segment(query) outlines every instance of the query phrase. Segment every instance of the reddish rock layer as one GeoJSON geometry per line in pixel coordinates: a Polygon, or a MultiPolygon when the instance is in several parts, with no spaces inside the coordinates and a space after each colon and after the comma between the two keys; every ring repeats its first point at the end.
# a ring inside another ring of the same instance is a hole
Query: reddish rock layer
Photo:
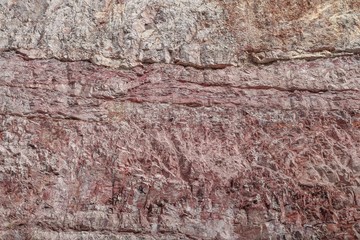
{"type": "Polygon", "coordinates": [[[360,237],[360,158],[360,97],[359,62],[355,56],[333,58],[310,61],[303,60],[279,62],[268,65],[245,65],[235,68],[201,70],[190,67],[156,64],[125,70],[115,70],[97,66],[87,62],[62,62],[55,60],[29,60],[13,52],[2,52],[0,61],[0,239],[278,239],[355,239],[360,237]]]}

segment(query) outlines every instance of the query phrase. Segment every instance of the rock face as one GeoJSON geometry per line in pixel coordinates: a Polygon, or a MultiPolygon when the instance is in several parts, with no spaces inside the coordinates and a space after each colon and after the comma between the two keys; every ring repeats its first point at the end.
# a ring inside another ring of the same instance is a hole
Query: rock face
{"type": "Polygon", "coordinates": [[[72,0],[40,0],[28,1],[10,0],[0,4],[0,49],[15,49],[33,58],[55,58],[68,61],[81,60],[89,60],[97,64],[114,67],[132,67],[147,63],[167,63],[204,68],[211,68],[231,66],[241,66],[250,55],[253,61],[263,63],[273,62],[277,60],[324,58],[360,52],[360,18],[359,14],[360,4],[358,0],[245,0],[241,1],[223,0],[109,0],[78,1],[72,0]]]}
{"type": "Polygon", "coordinates": [[[213,239],[359,239],[360,233],[360,5],[358,0],[307,1],[303,0],[250,0],[239,1],[217,0],[121,0],[69,1],[47,0],[25,1],[0,1],[0,239],[213,239]]]}

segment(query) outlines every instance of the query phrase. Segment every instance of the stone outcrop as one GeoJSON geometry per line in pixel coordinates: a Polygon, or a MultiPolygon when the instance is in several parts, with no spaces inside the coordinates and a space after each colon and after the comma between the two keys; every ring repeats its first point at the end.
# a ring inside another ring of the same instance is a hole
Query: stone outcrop
{"type": "Polygon", "coordinates": [[[351,55],[360,51],[359,24],[359,0],[331,0],[327,1],[289,0],[250,0],[240,1],[218,0],[150,0],[146,1],[110,0],[100,1],[48,0],[26,1],[10,0],[0,5],[0,49],[14,49],[27,55],[31,58],[55,58],[68,61],[89,60],[96,64],[114,67],[132,67],[148,63],[169,63],[202,68],[222,68],[228,66],[241,66],[246,59],[250,58],[256,63],[268,63],[272,61],[304,58],[308,59],[333,57],[344,55],[351,55]]]}
{"type": "Polygon", "coordinates": [[[205,0],[148,0],[67,1],[47,0],[26,1],[8,0],[0,3],[0,239],[264,239],[360,239],[360,5],[357,0],[306,1],[302,0],[255,0],[251,1],[205,0]]]}

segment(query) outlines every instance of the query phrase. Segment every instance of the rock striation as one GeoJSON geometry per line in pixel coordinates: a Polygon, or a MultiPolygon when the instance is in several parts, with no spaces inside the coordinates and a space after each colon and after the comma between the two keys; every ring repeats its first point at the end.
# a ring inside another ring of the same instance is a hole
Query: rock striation
{"type": "Polygon", "coordinates": [[[240,1],[218,0],[139,0],[73,1],[44,0],[24,1],[0,1],[0,239],[84,239],[152,239],[360,239],[360,5],[357,0],[306,1],[302,0],[248,0],[240,1]]]}

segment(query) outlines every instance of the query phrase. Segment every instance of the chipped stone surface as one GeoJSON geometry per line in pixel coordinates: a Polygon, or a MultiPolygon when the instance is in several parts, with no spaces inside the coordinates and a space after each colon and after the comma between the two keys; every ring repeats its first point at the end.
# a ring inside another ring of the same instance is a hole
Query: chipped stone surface
{"type": "Polygon", "coordinates": [[[10,0],[0,2],[0,239],[120,239],[356,239],[360,238],[360,116],[359,5],[357,0],[306,1],[264,0],[251,1],[199,0],[164,1],[160,0],[138,1],[115,0],[99,1],[22,1],[10,0]]]}
{"type": "Polygon", "coordinates": [[[56,58],[66,60],[89,60],[97,64],[114,67],[130,67],[148,63],[174,63],[199,67],[220,67],[241,65],[244,61],[253,60],[265,63],[280,59],[315,58],[341,54],[352,54],[360,50],[360,19],[359,15],[360,5],[358,0],[330,0],[326,1],[290,0],[251,0],[239,1],[217,0],[135,0],[55,1],[51,0],[25,1],[10,0],[0,2],[0,49],[16,49],[32,58],[56,58]],[[260,56],[251,56],[260,52],[260,56]]]}
{"type": "Polygon", "coordinates": [[[1,234],[4,239],[25,239],[29,236],[39,239],[153,239],[249,239],[301,236],[298,238],[356,236],[358,223],[359,173],[360,108],[358,61],[352,57],[310,61],[282,62],[266,66],[248,66],[215,70],[200,70],[189,67],[166,65],[151,65],[130,70],[114,70],[96,66],[87,62],[60,62],[56,60],[24,60],[22,55],[7,51],[1,55],[1,192],[1,234]]]}

